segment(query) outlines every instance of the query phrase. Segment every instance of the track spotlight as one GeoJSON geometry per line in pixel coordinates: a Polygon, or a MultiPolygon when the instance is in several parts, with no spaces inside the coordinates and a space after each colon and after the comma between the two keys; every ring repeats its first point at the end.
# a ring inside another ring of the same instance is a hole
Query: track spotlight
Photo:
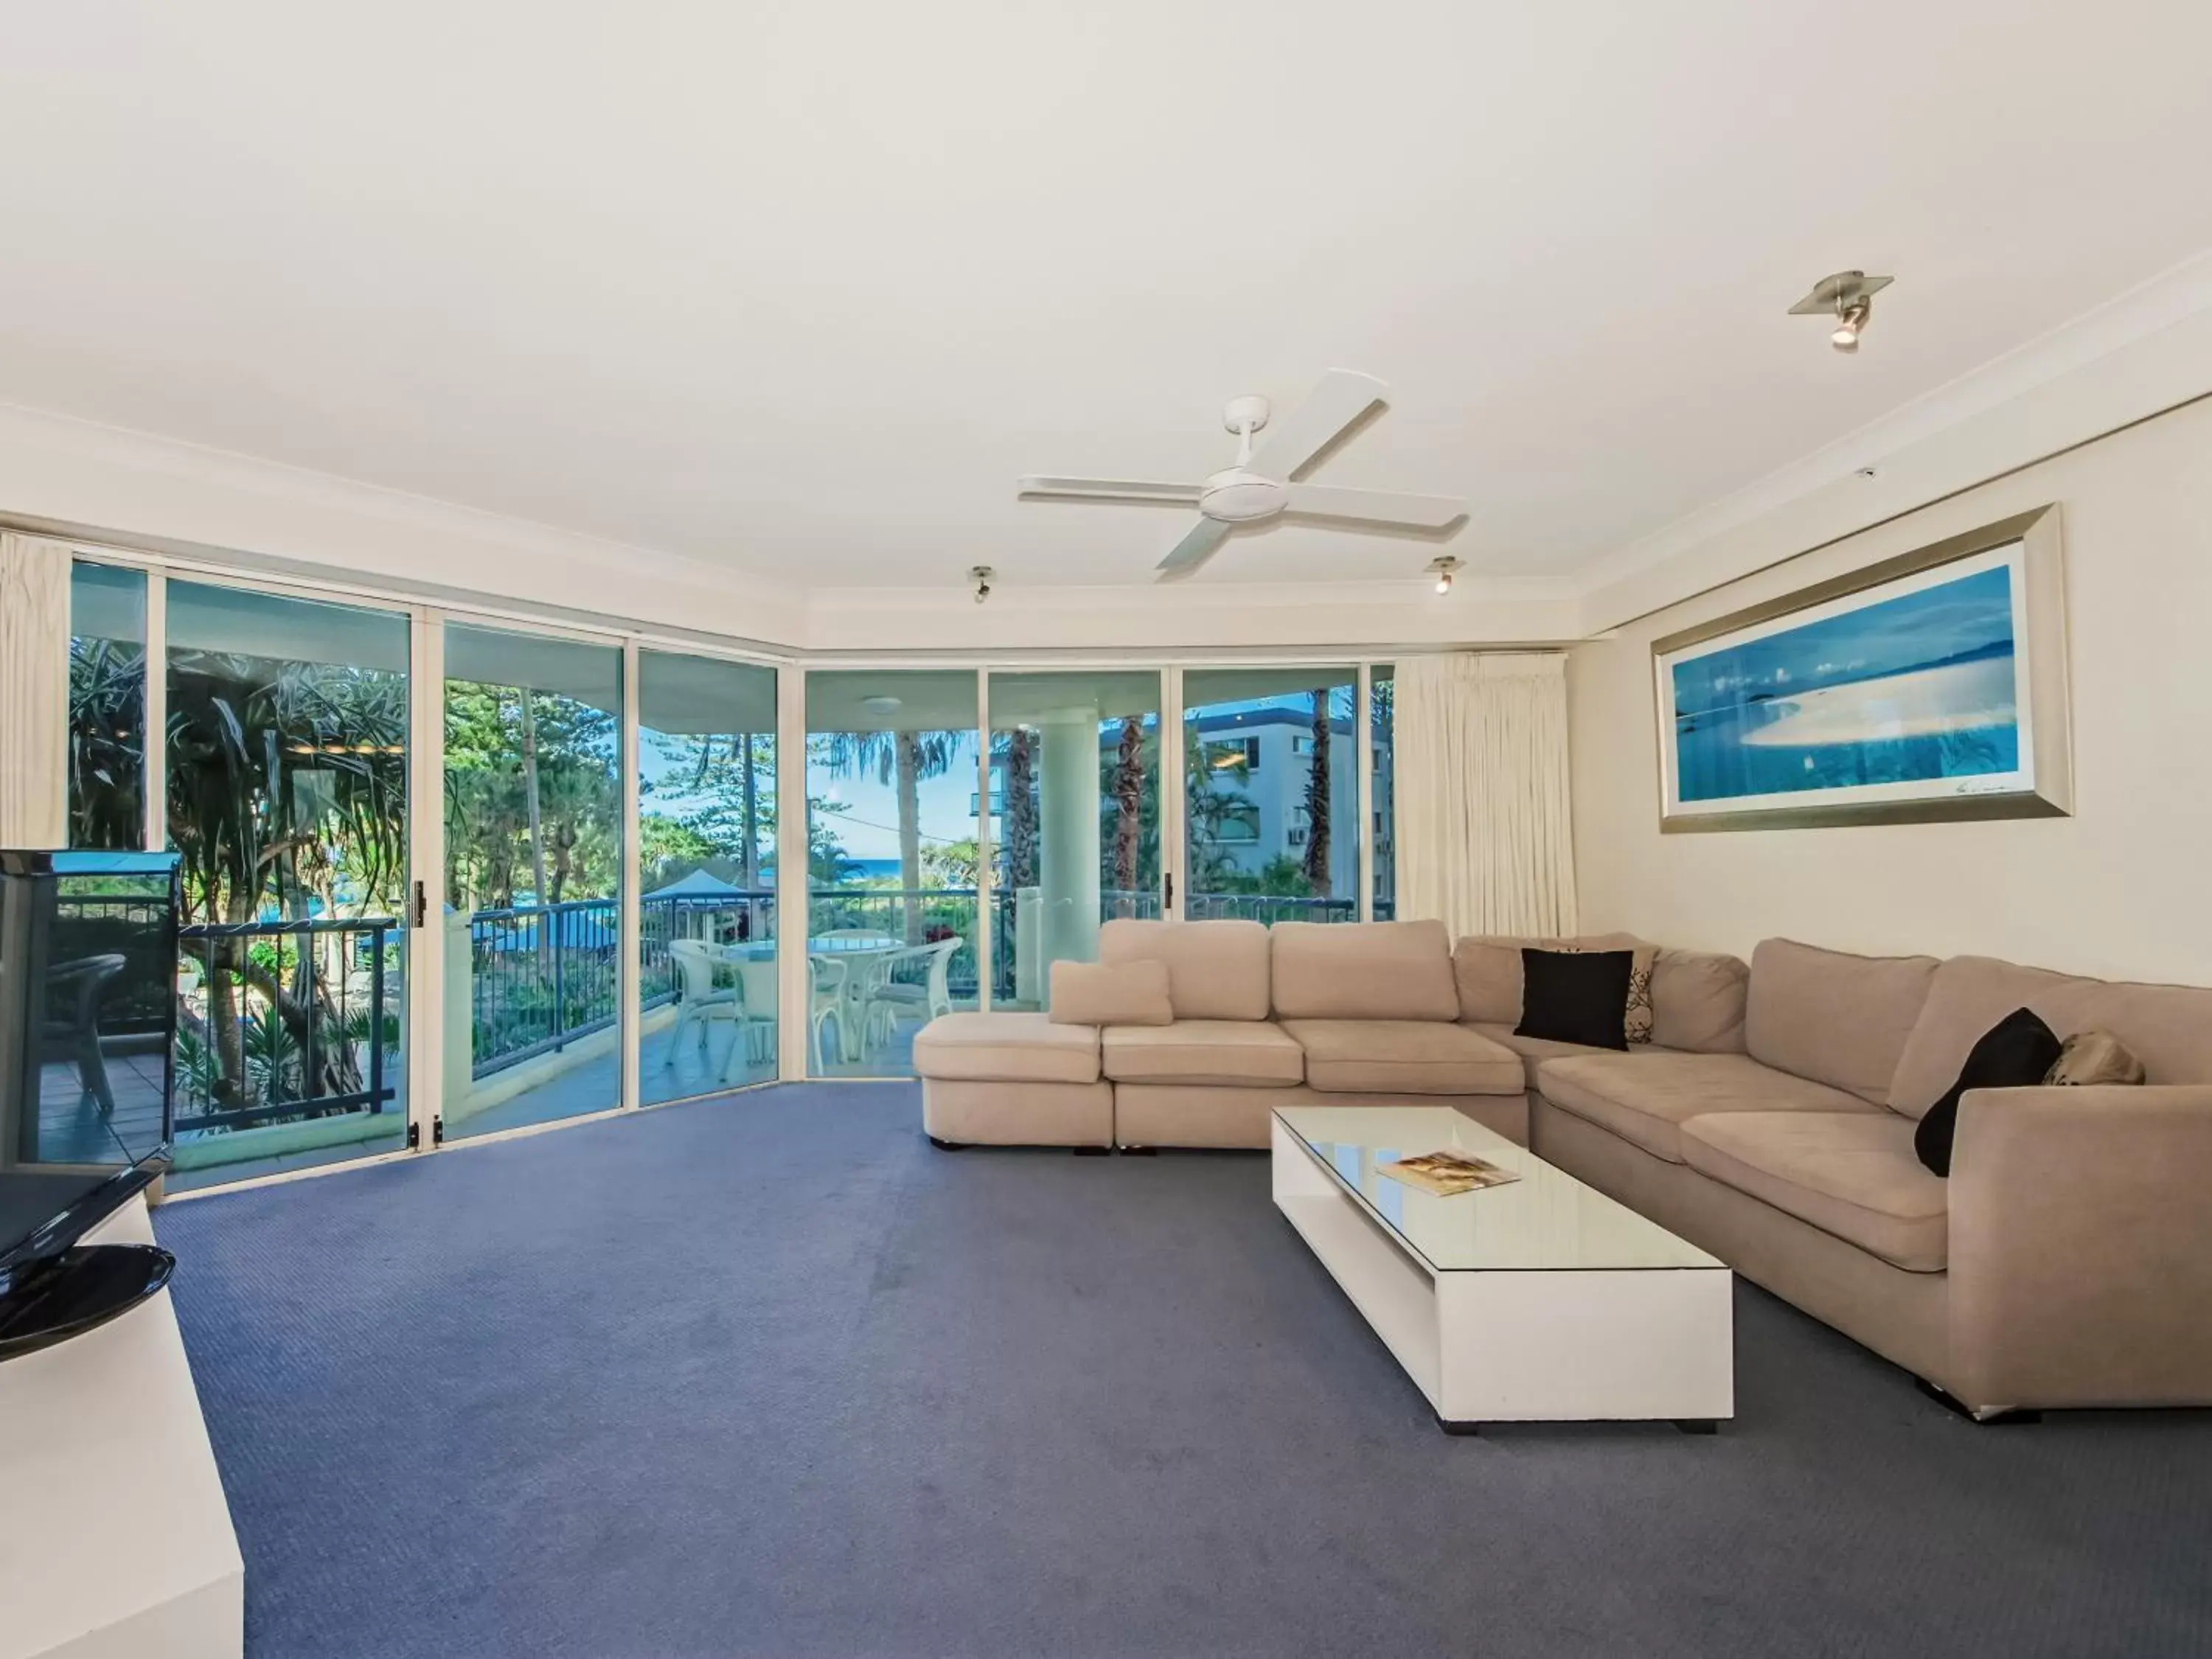
{"type": "Polygon", "coordinates": [[[1838,325],[1831,334],[1831,344],[1837,351],[1853,354],[1858,349],[1860,335],[1870,314],[1870,301],[1862,298],[1839,310],[1838,325]]]}
{"type": "Polygon", "coordinates": [[[1455,572],[1462,567],[1463,561],[1446,555],[1431,561],[1426,568],[1428,573],[1434,578],[1435,592],[1440,595],[1448,594],[1451,590],[1455,572]]]}
{"type": "Polygon", "coordinates": [[[969,576],[975,586],[973,599],[976,604],[981,605],[987,601],[992,591],[992,580],[995,573],[992,567],[979,565],[970,568],[969,576]]]}
{"type": "Polygon", "coordinates": [[[1832,349],[1847,356],[1857,352],[1862,334],[1870,317],[1872,295],[1894,281],[1889,276],[1870,276],[1860,270],[1835,273],[1817,283],[1808,295],[1789,309],[1791,314],[1832,316],[1836,321],[1830,337],[1832,349]]]}

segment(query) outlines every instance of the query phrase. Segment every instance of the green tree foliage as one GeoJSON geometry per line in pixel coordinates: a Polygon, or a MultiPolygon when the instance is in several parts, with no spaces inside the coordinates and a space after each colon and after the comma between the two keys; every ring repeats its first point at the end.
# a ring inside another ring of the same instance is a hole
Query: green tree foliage
{"type": "Polygon", "coordinates": [[[763,886],[762,869],[773,850],[776,829],[775,738],[772,734],[743,733],[702,735],[644,734],[663,763],[657,777],[641,779],[641,858],[653,883],[669,881],[714,860],[726,878],[750,891],[763,886]]]}
{"type": "MultiPolygon", "coordinates": [[[[391,914],[398,908],[406,864],[407,679],[394,672],[180,649],[169,657],[167,748],[169,842],[180,856],[187,922],[246,923],[272,911],[285,919],[391,914]]],[[[263,1044],[281,1030],[300,1066],[312,1048],[317,1075],[279,1078],[278,1086],[307,1099],[358,1090],[358,1069],[331,994],[349,968],[330,940],[285,950],[249,950],[242,938],[209,939],[199,954],[206,979],[206,1046],[212,1059],[207,1091],[219,1109],[251,1099],[246,1026],[258,1020],[263,1044]],[[240,991],[249,992],[259,1007],[246,1009],[240,991]]]]}
{"type": "Polygon", "coordinates": [[[574,698],[454,680],[445,688],[447,899],[457,909],[507,908],[526,896],[547,904],[573,898],[608,897],[617,891],[620,870],[619,731],[616,716],[574,698]],[[532,793],[536,798],[538,835],[532,836],[532,793]],[[544,891],[538,890],[537,871],[544,871],[544,891]]]}
{"type": "MultiPolygon", "coordinates": [[[[811,759],[834,775],[856,777],[873,773],[879,786],[895,787],[902,890],[912,894],[925,886],[919,820],[919,784],[922,780],[945,775],[964,755],[972,757],[973,732],[963,731],[843,732],[817,734],[810,741],[811,759]]],[[[922,903],[902,902],[904,935],[908,944],[924,943],[927,924],[922,903]]]]}
{"type": "Polygon", "coordinates": [[[69,709],[69,845],[81,848],[126,849],[141,847],[143,836],[144,647],[124,641],[77,636],[70,641],[69,709]]]}

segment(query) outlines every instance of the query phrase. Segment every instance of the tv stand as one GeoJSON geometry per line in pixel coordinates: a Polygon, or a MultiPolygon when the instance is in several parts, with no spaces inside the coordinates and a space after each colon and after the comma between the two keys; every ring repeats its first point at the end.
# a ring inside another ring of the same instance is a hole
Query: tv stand
{"type": "Polygon", "coordinates": [[[80,1244],[0,1278],[0,1362],[45,1348],[98,1327],[150,1297],[167,1283],[175,1264],[173,1255],[151,1243],[80,1244]]]}
{"type": "MultiPolygon", "coordinates": [[[[12,1522],[0,1565],[0,1659],[118,1659],[118,1655],[160,1655],[161,1659],[239,1659],[243,1650],[243,1565],[169,1294],[163,1291],[82,1334],[0,1365],[0,1510],[35,1516],[37,1525],[12,1522]]],[[[155,1243],[146,1207],[136,1198],[89,1234],[88,1243],[155,1243]]]]}

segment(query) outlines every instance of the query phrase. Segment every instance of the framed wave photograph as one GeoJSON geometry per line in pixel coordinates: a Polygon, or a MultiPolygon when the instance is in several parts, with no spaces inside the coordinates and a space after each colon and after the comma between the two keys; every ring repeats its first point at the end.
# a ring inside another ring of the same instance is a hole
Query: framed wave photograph
{"type": "Polygon", "coordinates": [[[1668,831],[1810,827],[1889,822],[2067,815],[2072,804],[2063,571],[2057,507],[2050,505],[1654,642],[1662,777],[1662,829],[1668,831]]]}

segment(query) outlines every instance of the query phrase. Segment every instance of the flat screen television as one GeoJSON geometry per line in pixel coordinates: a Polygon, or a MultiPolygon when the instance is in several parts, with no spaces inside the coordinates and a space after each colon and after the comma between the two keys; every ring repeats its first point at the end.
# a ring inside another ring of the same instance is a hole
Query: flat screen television
{"type": "Polygon", "coordinates": [[[46,1346],[111,1319],[161,1288],[174,1261],[153,1245],[81,1243],[83,1236],[167,1170],[173,1129],[173,1063],[179,905],[177,859],[173,854],[0,851],[0,1361],[46,1346]]]}

